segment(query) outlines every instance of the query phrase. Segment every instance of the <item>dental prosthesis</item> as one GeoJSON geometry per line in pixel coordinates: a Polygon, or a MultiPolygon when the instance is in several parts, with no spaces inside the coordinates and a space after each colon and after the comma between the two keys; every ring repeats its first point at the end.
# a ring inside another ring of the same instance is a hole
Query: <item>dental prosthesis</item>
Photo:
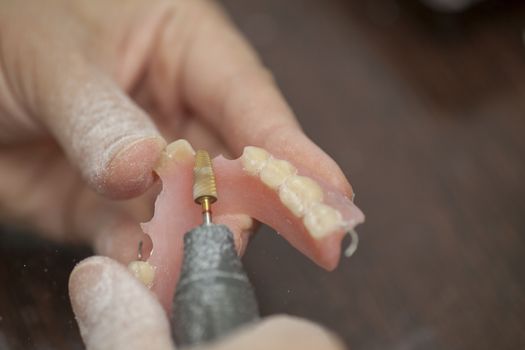
{"type": "MultiPolygon", "coordinates": [[[[312,169],[301,169],[286,160],[276,158],[263,148],[247,146],[240,158],[232,160],[219,156],[212,160],[216,184],[221,193],[221,200],[213,205],[214,222],[228,226],[233,233],[237,250],[242,251],[246,244],[246,236],[252,225],[251,217],[273,228],[291,244],[323,268],[331,270],[337,266],[341,253],[341,241],[349,232],[353,240],[345,255],[351,255],[356,248],[357,238],[354,227],[364,221],[364,215],[354,204],[352,200],[330,185],[323,182],[312,169]]],[[[149,222],[142,224],[143,231],[150,236],[153,242],[153,250],[147,261],[140,260],[131,263],[129,267],[137,278],[150,287],[167,311],[171,308],[171,301],[179,276],[182,260],[184,234],[202,223],[201,213],[196,206],[189,204],[195,202],[192,189],[195,152],[187,140],[177,140],[165,148],[156,170],[164,188],[156,199],[154,216],[149,222]]]]}

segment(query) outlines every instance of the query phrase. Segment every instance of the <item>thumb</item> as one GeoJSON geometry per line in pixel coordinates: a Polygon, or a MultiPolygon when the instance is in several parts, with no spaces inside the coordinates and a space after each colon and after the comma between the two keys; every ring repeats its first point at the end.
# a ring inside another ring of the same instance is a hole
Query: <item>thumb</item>
{"type": "Polygon", "coordinates": [[[87,182],[100,193],[116,198],[129,198],[142,193],[154,180],[152,170],[165,144],[150,117],[133,103],[114,81],[80,57],[69,55],[59,64],[43,64],[36,77],[34,96],[29,104],[32,110],[32,114],[37,116],[59,143],[71,162],[78,168],[87,182]]]}
{"type": "Polygon", "coordinates": [[[174,349],[168,321],[164,311],[152,293],[129,273],[126,268],[113,260],[105,257],[96,256],[87,259],[78,264],[70,275],[69,286],[70,299],[83,340],[88,350],[101,350],[106,349],[119,350],[150,349],[165,350],[174,349]]]}

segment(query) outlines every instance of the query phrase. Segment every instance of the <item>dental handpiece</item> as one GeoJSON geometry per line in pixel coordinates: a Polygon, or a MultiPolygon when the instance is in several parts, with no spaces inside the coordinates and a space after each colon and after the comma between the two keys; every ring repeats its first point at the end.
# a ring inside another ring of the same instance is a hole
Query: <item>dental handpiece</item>
{"type": "Polygon", "coordinates": [[[225,225],[212,224],[211,206],[217,199],[217,195],[214,176],[210,158],[206,151],[198,151],[195,158],[193,196],[195,201],[202,206],[203,224],[186,233],[184,239],[184,255],[181,273],[173,299],[172,318],[172,334],[177,345],[182,346],[204,343],[220,338],[240,326],[255,321],[259,318],[258,308],[253,288],[248,279],[236,250],[232,232],[225,225]]]}

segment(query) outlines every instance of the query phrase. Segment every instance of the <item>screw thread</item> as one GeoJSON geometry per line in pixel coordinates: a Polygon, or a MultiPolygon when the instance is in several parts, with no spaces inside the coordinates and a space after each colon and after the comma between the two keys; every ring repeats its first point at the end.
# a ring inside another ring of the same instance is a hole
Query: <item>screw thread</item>
{"type": "Polygon", "coordinates": [[[211,204],[217,200],[217,193],[214,173],[210,156],[205,150],[197,150],[195,158],[194,175],[193,194],[193,198],[197,203],[202,204],[203,198],[207,198],[211,204]]]}

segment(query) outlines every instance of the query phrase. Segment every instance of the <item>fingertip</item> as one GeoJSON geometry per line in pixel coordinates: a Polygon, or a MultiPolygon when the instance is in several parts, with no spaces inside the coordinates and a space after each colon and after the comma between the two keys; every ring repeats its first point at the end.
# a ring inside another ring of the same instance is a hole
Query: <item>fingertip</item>
{"type": "Polygon", "coordinates": [[[99,276],[105,264],[111,262],[111,259],[101,256],[93,256],[83,260],[76,265],[73,269],[70,275],[69,280],[69,285],[70,289],[76,289],[79,285],[84,284],[85,280],[88,279],[99,276]]]}
{"type": "Polygon", "coordinates": [[[154,169],[166,144],[165,140],[159,136],[143,138],[126,145],[114,156],[108,164],[105,170],[101,176],[97,176],[93,179],[95,187],[102,193],[112,198],[119,199],[125,199],[134,197],[139,195],[146,191],[155,181],[154,169]]]}
{"type": "Polygon", "coordinates": [[[109,258],[97,256],[86,259],[78,264],[71,273],[69,283],[69,290],[72,307],[79,327],[82,338],[88,349],[110,349],[117,350],[124,349],[128,350],[141,349],[172,349],[169,325],[163,309],[150,291],[135,278],[129,272],[124,266],[109,258]]]}
{"type": "Polygon", "coordinates": [[[286,315],[278,315],[267,318],[261,326],[262,332],[270,334],[280,335],[285,339],[293,338],[294,339],[302,339],[294,344],[299,349],[317,349],[344,350],[345,347],[339,338],[332,332],[320,325],[308,320],[297,317],[286,315]]]}
{"type": "Polygon", "coordinates": [[[223,215],[216,216],[214,220],[216,223],[225,225],[233,232],[235,246],[237,251],[240,256],[244,255],[250,237],[253,232],[254,228],[254,223],[253,219],[249,216],[245,214],[223,214],[223,215]]]}
{"type": "Polygon", "coordinates": [[[93,246],[96,253],[105,256],[107,256],[123,264],[127,265],[132,261],[137,259],[139,246],[139,242],[142,241],[143,245],[141,254],[144,256],[149,256],[149,252],[153,249],[151,239],[148,235],[144,233],[140,226],[137,222],[127,219],[122,219],[114,222],[114,223],[102,228],[95,237],[93,241],[93,246]]]}
{"type": "Polygon", "coordinates": [[[92,288],[97,286],[101,280],[105,269],[114,262],[110,258],[99,256],[95,256],[85,259],[75,266],[69,277],[69,293],[71,304],[81,331],[83,334],[88,326],[85,324],[85,320],[87,320],[88,308],[91,303],[91,301],[97,299],[97,295],[104,292],[98,288],[92,288]]]}
{"type": "Polygon", "coordinates": [[[328,350],[344,350],[345,347],[338,337],[321,326],[310,321],[292,316],[284,315],[275,315],[267,318],[257,324],[245,327],[211,347],[208,350],[233,350],[248,349],[257,350],[261,349],[288,350],[298,349],[305,350],[323,349],[328,350]]]}

